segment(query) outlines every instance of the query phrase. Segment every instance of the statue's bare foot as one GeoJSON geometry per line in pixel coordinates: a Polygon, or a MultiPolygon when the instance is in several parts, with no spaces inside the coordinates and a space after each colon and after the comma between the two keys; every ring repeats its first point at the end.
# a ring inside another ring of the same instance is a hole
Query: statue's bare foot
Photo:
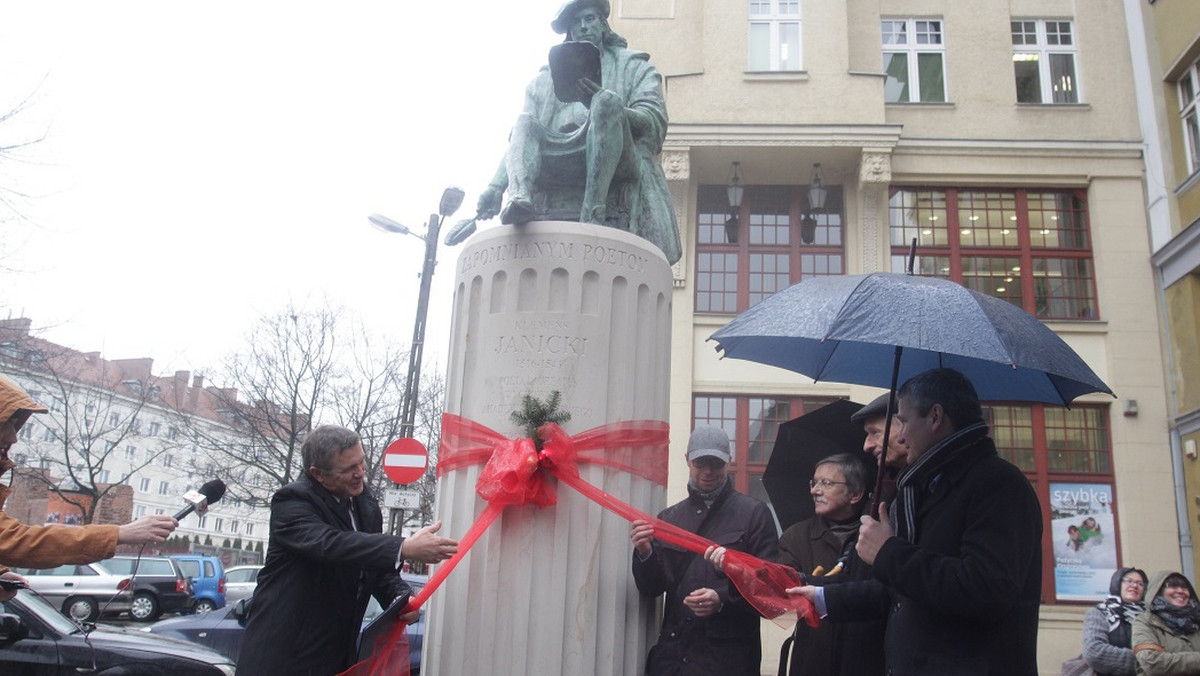
{"type": "Polygon", "coordinates": [[[522,198],[515,198],[510,200],[501,212],[500,216],[502,224],[511,225],[520,224],[533,220],[535,216],[533,205],[529,200],[522,198]]]}

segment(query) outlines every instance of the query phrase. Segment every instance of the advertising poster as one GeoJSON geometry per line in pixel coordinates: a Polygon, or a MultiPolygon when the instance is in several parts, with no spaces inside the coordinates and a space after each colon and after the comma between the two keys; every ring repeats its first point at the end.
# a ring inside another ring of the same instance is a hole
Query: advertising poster
{"type": "Polygon", "coordinates": [[[1108,484],[1050,483],[1051,532],[1053,545],[1056,599],[1068,601],[1098,601],[1107,596],[1109,582],[1117,566],[1112,487],[1108,484]]]}

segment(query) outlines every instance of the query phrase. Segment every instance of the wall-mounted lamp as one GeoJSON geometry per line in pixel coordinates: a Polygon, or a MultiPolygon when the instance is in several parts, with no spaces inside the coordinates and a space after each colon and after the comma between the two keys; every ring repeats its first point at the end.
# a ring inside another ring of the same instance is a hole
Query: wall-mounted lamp
{"type": "Polygon", "coordinates": [[[810,213],[803,216],[800,223],[800,236],[803,244],[812,244],[815,240],[815,233],[817,225],[817,221],[810,213]]]}
{"type": "Polygon", "coordinates": [[[739,224],[738,219],[744,196],[745,190],[740,174],[740,162],[734,161],[732,165],[733,173],[727,188],[727,195],[729,206],[729,216],[725,224],[727,243],[737,243],[739,224]]]}
{"type": "Polygon", "coordinates": [[[808,192],[808,202],[811,211],[820,211],[824,209],[828,190],[822,183],[820,176],[820,163],[813,163],[813,177],[808,192]]]}

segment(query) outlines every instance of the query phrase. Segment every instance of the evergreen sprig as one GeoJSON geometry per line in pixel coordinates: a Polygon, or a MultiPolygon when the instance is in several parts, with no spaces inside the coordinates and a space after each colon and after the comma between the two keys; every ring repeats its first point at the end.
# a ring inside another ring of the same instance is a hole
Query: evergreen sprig
{"type": "Polygon", "coordinates": [[[539,451],[543,442],[537,437],[537,431],[542,425],[552,422],[561,425],[570,420],[571,414],[567,411],[559,410],[562,396],[560,391],[555,390],[551,392],[544,402],[531,394],[522,395],[521,409],[510,414],[511,420],[522,427],[526,437],[534,439],[539,451]]]}

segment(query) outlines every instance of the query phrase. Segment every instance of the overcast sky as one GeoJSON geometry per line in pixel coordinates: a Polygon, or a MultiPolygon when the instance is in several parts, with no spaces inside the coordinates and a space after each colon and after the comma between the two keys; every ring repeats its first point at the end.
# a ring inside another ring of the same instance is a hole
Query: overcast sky
{"type": "MultiPolygon", "coordinates": [[[[32,195],[16,202],[27,218],[0,222],[0,317],[28,316],[49,340],[112,358],[154,357],[156,373],[203,369],[242,344],[257,316],[282,310],[290,300],[301,307],[344,306],[373,334],[407,345],[411,338],[423,249],[421,241],[371,229],[365,216],[378,211],[420,232],[446,185],[459,185],[468,193],[462,209],[445,225],[473,215],[475,200],[498,165],[525,86],[559,38],[548,27],[560,0],[422,2],[363,0],[337,3],[209,0],[205,2],[0,0],[0,113],[34,95],[25,111],[0,126],[0,147],[47,133],[17,160],[0,161],[0,187],[16,188],[32,195]]],[[[440,247],[425,362],[444,362],[457,249],[440,247]]]]}

